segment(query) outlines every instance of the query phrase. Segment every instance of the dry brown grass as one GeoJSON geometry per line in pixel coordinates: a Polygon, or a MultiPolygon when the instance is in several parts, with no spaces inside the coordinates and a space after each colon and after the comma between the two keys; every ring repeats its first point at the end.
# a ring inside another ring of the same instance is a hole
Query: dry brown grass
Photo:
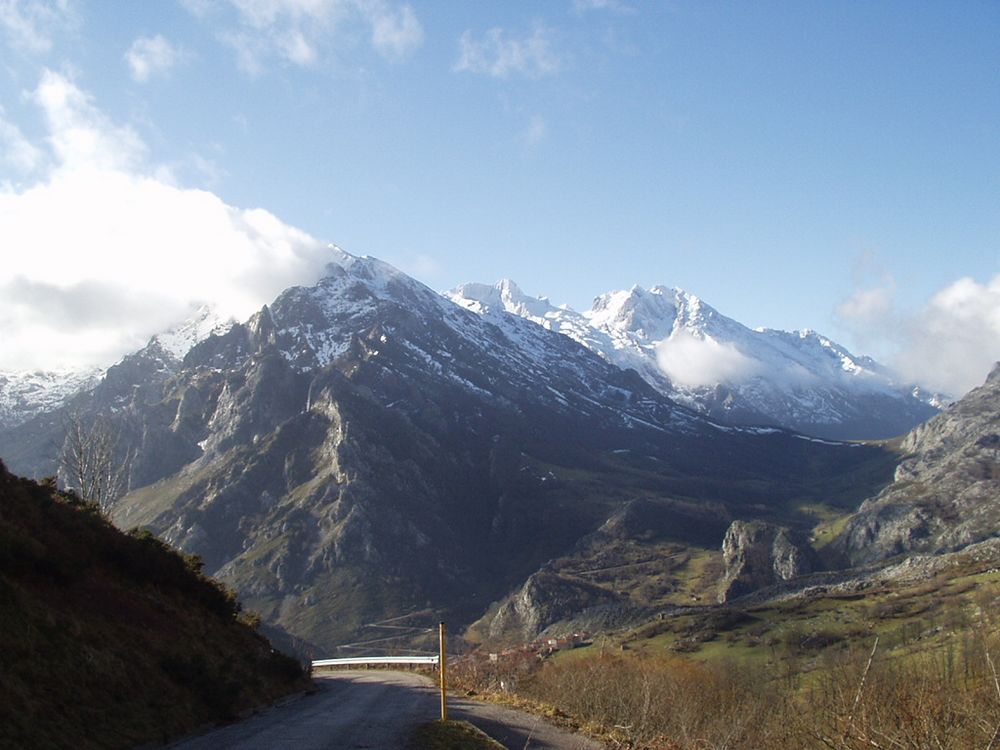
{"type": "Polygon", "coordinates": [[[502,682],[507,690],[559,709],[581,725],[597,730],[613,747],[655,750],[802,750],[809,747],[837,750],[997,750],[1000,746],[1000,678],[995,669],[1000,653],[1000,639],[983,624],[949,649],[900,659],[871,648],[872,642],[848,652],[833,651],[808,675],[775,674],[765,667],[742,664],[705,664],[681,656],[637,657],[627,654],[606,654],[556,663],[525,659],[494,663],[469,661],[463,666],[462,685],[496,691],[502,682]]]}

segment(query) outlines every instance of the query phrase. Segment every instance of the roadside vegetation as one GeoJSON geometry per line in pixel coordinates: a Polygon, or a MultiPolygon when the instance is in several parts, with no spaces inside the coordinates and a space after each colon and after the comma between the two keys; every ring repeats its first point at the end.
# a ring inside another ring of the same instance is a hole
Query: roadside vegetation
{"type": "Polygon", "coordinates": [[[307,688],[310,680],[297,661],[273,650],[267,640],[256,632],[257,617],[242,612],[234,594],[202,574],[199,558],[178,554],[147,532],[120,533],[105,520],[98,505],[57,490],[53,482],[37,483],[10,475],[0,462],[0,644],[0,746],[24,748],[126,748],[152,741],[163,741],[211,723],[228,720],[286,694],[307,688]]]}
{"type": "Polygon", "coordinates": [[[741,748],[858,750],[865,748],[985,750],[1000,747],[1000,622],[995,615],[1000,601],[1000,573],[987,562],[968,561],[923,583],[884,585],[864,592],[831,593],[744,608],[721,606],[661,619],[612,638],[599,637],[591,646],[559,652],[543,661],[531,653],[500,655],[495,662],[481,655],[455,664],[453,682],[474,693],[510,700],[602,737],[611,747],[656,750],[736,750],[741,748]]]}

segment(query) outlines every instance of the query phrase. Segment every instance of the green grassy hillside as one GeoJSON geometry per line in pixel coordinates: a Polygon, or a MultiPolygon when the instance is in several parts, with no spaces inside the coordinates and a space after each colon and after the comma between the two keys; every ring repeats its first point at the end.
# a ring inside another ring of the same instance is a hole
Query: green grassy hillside
{"type": "Polygon", "coordinates": [[[15,477],[0,462],[0,644],[0,746],[31,748],[124,748],[168,738],[225,719],[309,685],[298,662],[276,651],[251,627],[253,618],[242,616],[235,595],[201,574],[198,558],[183,557],[146,532],[121,533],[104,520],[94,508],[51,486],[15,477]]]}

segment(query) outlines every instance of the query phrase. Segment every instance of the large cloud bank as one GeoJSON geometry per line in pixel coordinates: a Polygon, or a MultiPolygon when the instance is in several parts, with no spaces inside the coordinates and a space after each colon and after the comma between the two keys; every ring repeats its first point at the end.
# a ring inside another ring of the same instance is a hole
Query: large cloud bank
{"type": "Polygon", "coordinates": [[[213,304],[222,315],[243,319],[289,285],[314,282],[331,256],[325,245],[262,209],[242,210],[228,205],[210,192],[177,186],[168,169],[149,163],[145,144],[133,130],[110,121],[70,78],[47,70],[30,98],[43,114],[48,133],[44,143],[29,143],[15,126],[0,119],[0,150],[18,157],[7,161],[22,176],[21,182],[0,184],[0,242],[4,255],[0,270],[0,324],[5,344],[0,350],[0,369],[24,369],[107,364],[143,344],[151,335],[180,320],[202,304],[213,304]]]}
{"type": "Polygon", "coordinates": [[[982,382],[1000,356],[1000,275],[985,283],[969,278],[962,278],[949,284],[936,294],[919,311],[903,311],[898,309],[894,299],[895,285],[890,278],[878,286],[861,290],[841,305],[837,312],[842,321],[852,329],[860,340],[882,345],[889,350],[887,361],[903,379],[956,398],[982,382]]]}
{"type": "Polygon", "coordinates": [[[894,359],[895,366],[909,378],[958,397],[981,383],[1000,356],[1000,276],[996,276],[986,284],[969,278],[960,279],[936,294],[922,312],[905,323],[903,346],[894,359]]]}

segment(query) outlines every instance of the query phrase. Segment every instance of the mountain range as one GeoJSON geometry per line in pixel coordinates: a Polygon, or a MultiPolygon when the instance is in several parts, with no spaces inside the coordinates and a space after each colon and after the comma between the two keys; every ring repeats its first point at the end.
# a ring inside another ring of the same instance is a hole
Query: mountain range
{"type": "Polygon", "coordinates": [[[112,366],[54,390],[55,376],[4,380],[9,407],[0,430],[0,455],[13,470],[38,477],[53,474],[67,424],[77,419],[111,426],[128,473],[128,492],[112,509],[117,525],[149,529],[237,589],[246,605],[312,653],[329,653],[347,641],[365,640],[372,622],[424,612],[463,627],[469,640],[525,641],[560,622],[601,629],[641,620],[664,608],[744,596],[765,587],[858,566],[864,571],[910,555],[945,555],[992,539],[1000,528],[992,503],[999,478],[1000,374],[924,423],[937,408],[911,389],[894,384],[886,370],[816,334],[747,329],[685,292],[658,287],[605,294],[584,315],[525,295],[512,283],[465,285],[443,296],[379,260],[335,251],[335,261],[315,286],[290,288],[244,322],[225,321],[206,309],[112,366]],[[837,441],[836,435],[882,434],[917,422],[900,442],[873,444],[837,441]],[[780,422],[807,423],[809,432],[789,429],[780,422]]]}
{"type": "MultiPolygon", "coordinates": [[[[704,556],[717,550],[732,520],[763,519],[808,529],[828,513],[849,511],[890,481],[897,457],[883,448],[821,439],[774,427],[724,424],[656,389],[633,369],[623,369],[576,340],[518,315],[472,312],[378,260],[340,253],[316,286],[290,288],[243,323],[201,325],[212,332],[182,355],[159,338],[108,369],[96,387],[75,394],[65,404],[0,430],[0,454],[14,470],[34,476],[50,474],[69,418],[100,419],[114,424],[123,458],[129,458],[129,491],[113,510],[121,527],[143,526],[204,561],[206,569],[236,588],[248,607],[320,652],[364,635],[368,623],[428,609],[458,625],[470,623],[531,578],[544,590],[549,562],[574,554],[582,567],[623,554],[676,553],[646,597],[650,605],[686,593],[684,580],[711,576],[704,556]]],[[[549,592],[567,588],[557,580],[549,592]]]]}
{"type": "Polygon", "coordinates": [[[606,293],[596,299],[591,310],[581,313],[566,307],[554,307],[545,299],[526,296],[513,281],[505,280],[495,285],[465,284],[447,294],[451,300],[490,319],[495,324],[505,326],[511,313],[568,336],[617,366],[637,371],[650,385],[674,400],[726,424],[750,424],[778,426],[830,439],[877,439],[898,436],[936,413],[941,404],[940,397],[925,397],[915,385],[897,383],[889,371],[869,357],[859,357],[817,332],[752,329],[723,315],[691,293],[661,286],[606,293]]]}
{"type": "Polygon", "coordinates": [[[88,390],[97,385],[103,375],[102,368],[93,368],[4,372],[0,374],[0,427],[10,427],[25,421],[38,414],[56,409],[77,393],[88,390]]]}
{"type": "MultiPolygon", "coordinates": [[[[918,386],[897,382],[887,369],[868,357],[859,357],[817,332],[751,329],[719,312],[692,294],[660,286],[611,292],[597,297],[591,310],[581,313],[523,293],[515,283],[506,279],[492,286],[471,282],[442,295],[517,335],[513,315],[570,337],[618,368],[634,370],[657,391],[723,424],[777,426],[824,438],[849,440],[890,438],[901,434],[935,414],[944,403],[941,395],[923,393],[918,386]]],[[[0,428],[10,427],[65,403],[70,396],[93,387],[105,372],[98,367],[78,370],[0,373],[0,428]]],[[[236,321],[219,318],[210,307],[202,306],[188,319],[152,339],[179,363],[195,344],[215,333],[223,333],[236,321]]],[[[334,247],[340,259],[351,257],[334,247]]]]}

